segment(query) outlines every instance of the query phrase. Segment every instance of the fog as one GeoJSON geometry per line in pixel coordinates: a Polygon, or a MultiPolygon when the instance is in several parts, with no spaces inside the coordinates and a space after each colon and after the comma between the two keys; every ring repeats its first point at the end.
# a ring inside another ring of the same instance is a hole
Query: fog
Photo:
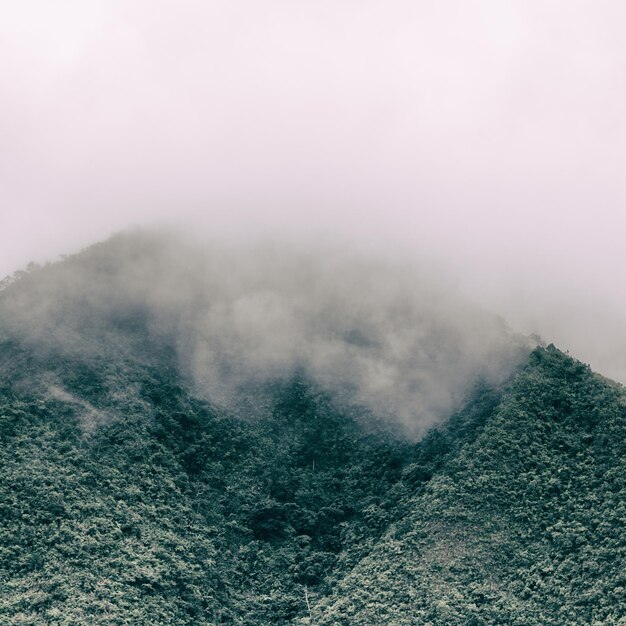
{"type": "MultiPolygon", "coordinates": [[[[461,297],[437,269],[363,252],[321,244],[304,249],[280,242],[226,244],[163,231],[136,231],[115,237],[61,263],[33,270],[0,293],[0,340],[18,341],[44,367],[32,365],[16,378],[29,386],[46,386],[50,396],[73,406],[82,416],[83,424],[94,426],[106,418],[89,403],[64,390],[61,379],[69,362],[77,372],[105,359],[111,372],[119,372],[133,363],[179,372],[185,384],[196,394],[242,417],[263,415],[277,384],[289,383],[295,376],[303,376],[340,406],[403,428],[405,433],[416,438],[460,408],[479,383],[500,384],[523,362],[533,342],[511,332],[503,321],[461,297]],[[57,372],[54,363],[65,364],[57,372]]],[[[112,383],[97,384],[119,394],[121,383],[113,373],[112,383]]],[[[139,401],[123,382],[125,404],[139,401]]]]}
{"type": "Polygon", "coordinates": [[[54,3],[26,0],[0,6],[0,274],[7,274],[33,261],[52,260],[135,224],[188,223],[199,236],[234,242],[270,236],[305,250],[326,239],[373,253],[431,260],[466,296],[505,317],[516,330],[538,333],[610,376],[626,382],[626,300],[621,289],[624,253],[626,184],[622,171],[626,155],[626,44],[623,37],[626,6],[617,0],[580,1],[550,0],[481,0],[329,2],[301,3],[240,0],[199,2],[63,0],[54,3]]]}

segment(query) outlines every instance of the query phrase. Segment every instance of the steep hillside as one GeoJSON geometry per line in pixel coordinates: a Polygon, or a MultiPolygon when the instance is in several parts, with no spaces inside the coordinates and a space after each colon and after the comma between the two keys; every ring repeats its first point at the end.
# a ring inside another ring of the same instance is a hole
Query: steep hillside
{"type": "Polygon", "coordinates": [[[0,549],[2,612],[13,623],[166,623],[281,623],[303,613],[305,587],[326,589],[339,555],[349,544],[348,529],[363,540],[375,532],[363,519],[367,508],[383,506],[389,489],[396,481],[411,447],[380,433],[366,432],[351,419],[336,412],[321,395],[297,379],[286,386],[277,386],[270,416],[251,421],[230,417],[187,395],[178,384],[149,369],[116,378],[121,390],[134,386],[133,402],[99,403],[96,391],[103,384],[112,387],[110,371],[93,369],[72,380],[63,380],[68,397],[36,396],[14,389],[2,389],[2,477],[0,549]],[[91,412],[107,413],[111,418],[84,431],[85,403],[91,412]]]}
{"type": "Polygon", "coordinates": [[[594,376],[587,367],[552,348],[534,351],[527,365],[511,383],[473,441],[466,440],[433,477],[423,491],[413,489],[405,478],[400,497],[407,512],[389,527],[372,552],[334,588],[330,598],[321,602],[314,623],[323,624],[383,624],[500,625],[625,624],[626,620],[626,413],[623,390],[594,376]]]}
{"type": "Polygon", "coordinates": [[[626,476],[624,440],[626,414],[623,390],[552,347],[531,351],[501,330],[485,331],[491,321],[468,309],[433,320],[443,306],[401,296],[407,284],[379,291],[381,306],[401,329],[370,313],[371,294],[360,311],[347,318],[351,295],[321,285],[323,275],[303,264],[325,306],[302,322],[302,288],[272,278],[253,299],[246,290],[258,280],[214,281],[184,267],[202,262],[199,255],[180,263],[180,248],[137,237],[116,239],[56,265],[31,272],[0,292],[0,624],[227,624],[252,626],[289,624],[500,625],[625,624],[626,616],[625,568],[626,476]],[[409,366],[397,387],[399,419],[380,408],[394,388],[388,376],[409,366]],[[316,358],[306,358],[289,347],[301,331],[316,358]],[[331,384],[320,368],[325,361],[331,369],[342,384],[331,384]],[[268,345],[290,361],[288,369],[278,366],[268,345]],[[250,321],[249,311],[265,311],[261,327],[250,321]],[[455,369],[436,384],[429,366],[436,372],[455,369]],[[414,357],[397,342],[409,338],[414,357]],[[253,364],[239,360],[246,345],[253,364]],[[207,360],[212,349],[221,355],[217,362],[207,360]],[[359,376],[342,370],[352,362],[359,376]],[[260,328],[267,336],[250,344],[260,328]],[[220,386],[206,377],[217,372],[220,386]],[[476,347],[482,337],[490,347],[476,347]]]}

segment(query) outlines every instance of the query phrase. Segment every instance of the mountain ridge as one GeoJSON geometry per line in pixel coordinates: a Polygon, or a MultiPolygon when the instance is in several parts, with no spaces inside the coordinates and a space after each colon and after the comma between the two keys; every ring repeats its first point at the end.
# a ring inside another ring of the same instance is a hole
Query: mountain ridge
{"type": "MultiPolygon", "coordinates": [[[[480,374],[464,381],[462,400],[413,437],[403,424],[358,401],[367,395],[341,395],[310,367],[269,368],[269,376],[248,379],[245,399],[236,403],[215,402],[180,363],[181,346],[146,305],[146,295],[173,280],[132,289],[107,299],[118,276],[126,277],[128,257],[114,256],[125,249],[146,259],[128,238],[71,258],[65,292],[53,278],[67,264],[36,270],[0,293],[0,624],[102,624],[365,625],[483,625],[548,626],[626,623],[626,470],[624,389],[552,346],[530,350],[516,346],[514,364],[502,377],[480,374]],[[90,290],[94,275],[81,273],[86,262],[100,278],[104,291],[90,290]]],[[[442,343],[442,356],[475,345],[463,338],[456,316],[449,319],[452,341],[442,343]]],[[[385,353],[364,344],[347,352],[364,363],[393,364],[385,353]]],[[[367,316],[350,320],[360,331],[383,318],[367,316]]],[[[193,318],[168,295],[164,302],[186,321],[193,318]]],[[[395,299],[401,290],[380,305],[396,315],[395,299]]],[[[172,256],[155,251],[160,272],[172,256]]],[[[290,320],[290,309],[281,308],[280,320],[290,320]]],[[[446,326],[425,326],[443,334],[446,326]]]]}

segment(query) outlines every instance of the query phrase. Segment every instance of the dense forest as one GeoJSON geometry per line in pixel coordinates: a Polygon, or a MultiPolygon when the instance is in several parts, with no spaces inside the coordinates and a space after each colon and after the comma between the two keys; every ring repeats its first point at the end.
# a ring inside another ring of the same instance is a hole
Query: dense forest
{"type": "MultiPolygon", "coordinates": [[[[303,367],[250,385],[241,404],[214,403],[187,374],[165,332],[154,332],[142,306],[105,309],[72,283],[53,291],[44,308],[41,291],[60,271],[63,263],[21,276],[0,294],[0,624],[260,625],[541,626],[626,624],[626,407],[623,389],[552,346],[532,350],[501,378],[478,375],[449,414],[418,434],[376,414],[371,407],[342,401],[303,367]]],[[[89,252],[64,264],[89,265],[89,252]]]]}

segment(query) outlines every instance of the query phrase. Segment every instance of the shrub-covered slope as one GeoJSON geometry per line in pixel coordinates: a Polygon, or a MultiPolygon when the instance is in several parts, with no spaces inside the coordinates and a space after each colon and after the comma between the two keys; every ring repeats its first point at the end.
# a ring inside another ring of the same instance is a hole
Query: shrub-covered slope
{"type": "MultiPolygon", "coordinates": [[[[383,418],[370,408],[341,401],[304,367],[250,381],[241,401],[216,403],[182,364],[189,342],[179,340],[196,299],[177,300],[171,284],[147,284],[178,251],[165,256],[149,241],[146,249],[122,239],[23,277],[0,293],[0,624],[265,625],[502,625],[624,624],[626,619],[625,540],[626,505],[625,462],[626,407],[622,388],[593,374],[588,368],[552,347],[533,351],[522,366],[504,382],[486,365],[487,379],[474,385],[462,407],[418,441],[407,438],[403,423],[383,418]],[[127,280],[137,256],[142,269],[140,279],[127,280]],[[164,288],[156,309],[150,289],[164,288]]],[[[342,354],[357,354],[361,364],[388,366],[397,346],[391,342],[383,360],[376,361],[380,347],[353,333],[342,345],[342,354]]],[[[443,337],[421,343],[420,368],[438,357],[431,349],[443,341],[448,357],[456,352],[443,326],[425,326],[443,337]]],[[[238,361],[231,357],[219,365],[224,378],[238,361]]],[[[430,376],[403,380],[426,384],[430,376]]]]}
{"type": "Polygon", "coordinates": [[[552,348],[533,352],[529,362],[508,388],[476,437],[448,456],[440,471],[434,475],[423,492],[411,489],[410,482],[404,481],[400,494],[407,512],[390,526],[376,546],[333,590],[330,598],[322,600],[312,623],[323,624],[541,625],[586,624],[625,624],[626,620],[626,411],[622,390],[592,374],[587,367],[552,348]]]}
{"type": "Polygon", "coordinates": [[[1,394],[0,621],[9,624],[520,624],[617,624],[626,616],[624,440],[626,411],[621,390],[593,375],[587,368],[552,348],[535,351],[519,375],[501,393],[480,388],[467,408],[417,444],[411,444],[380,428],[368,427],[334,408],[328,399],[300,378],[275,386],[272,407],[261,419],[234,417],[216,411],[157,370],[122,371],[117,382],[121,389],[134,388],[133,403],[98,391],[114,385],[114,373],[103,363],[61,382],[73,400],[5,386],[1,394]],[[85,407],[110,415],[107,420],[85,431],[85,407]]]}
{"type": "MultiPolygon", "coordinates": [[[[389,494],[413,450],[411,445],[382,430],[365,426],[335,409],[326,397],[298,377],[271,390],[272,404],[261,416],[232,417],[189,395],[172,377],[164,377],[160,370],[125,367],[113,373],[108,363],[80,363],[80,376],[72,369],[55,371],[56,386],[64,391],[39,395],[15,385],[0,391],[0,468],[0,623],[52,624],[281,624],[307,613],[305,594],[328,594],[342,554],[355,544],[359,552],[381,532],[394,506],[389,494]]],[[[0,350],[19,359],[15,347],[3,345],[0,350]]],[[[30,360],[33,371],[44,364],[30,360]]]]}

